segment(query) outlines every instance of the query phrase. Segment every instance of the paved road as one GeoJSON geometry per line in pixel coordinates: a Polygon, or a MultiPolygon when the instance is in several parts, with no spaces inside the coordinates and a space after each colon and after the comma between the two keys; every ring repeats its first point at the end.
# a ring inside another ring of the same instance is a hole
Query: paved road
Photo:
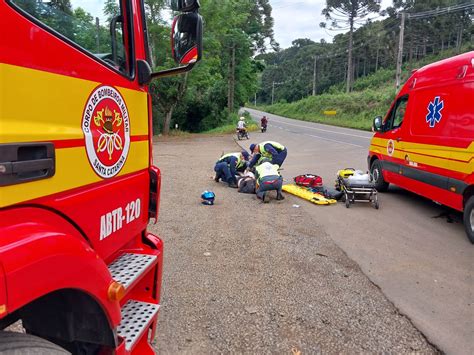
{"type": "MultiPolygon", "coordinates": [[[[365,274],[377,285],[402,313],[408,316],[430,341],[443,351],[452,354],[474,354],[474,246],[470,244],[465,235],[459,214],[413,194],[391,186],[389,192],[380,195],[381,208],[377,211],[366,204],[357,204],[348,209],[342,205],[322,207],[313,205],[311,209],[314,218],[348,255],[359,264],[365,274]]],[[[278,141],[287,146],[290,153],[284,165],[283,176],[288,179],[301,173],[314,173],[322,176],[326,184],[332,185],[338,169],[350,167],[366,170],[366,158],[372,133],[294,120],[266,113],[270,121],[267,133],[253,133],[249,142],[268,140],[278,141]]],[[[264,114],[260,111],[245,109],[258,119],[264,114]]]]}
{"type": "Polygon", "coordinates": [[[242,194],[222,183],[215,183],[213,168],[216,160],[223,152],[231,152],[237,149],[231,135],[192,135],[188,137],[163,137],[154,140],[154,161],[160,168],[163,176],[159,223],[151,226],[151,232],[163,237],[165,246],[162,296],[156,346],[158,354],[271,354],[352,354],[409,353],[436,354],[436,350],[405,316],[401,315],[382,293],[347,256],[311,217],[312,205],[294,208],[290,200],[277,201],[275,192],[268,194],[272,201],[264,205],[253,194],[242,194]],[[201,206],[199,196],[205,188],[217,194],[214,206],[201,206]]]}

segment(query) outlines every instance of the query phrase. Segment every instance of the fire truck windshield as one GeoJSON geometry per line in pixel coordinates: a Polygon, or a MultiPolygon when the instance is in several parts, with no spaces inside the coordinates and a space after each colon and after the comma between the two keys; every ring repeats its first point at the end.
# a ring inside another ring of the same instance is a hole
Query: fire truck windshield
{"type": "Polygon", "coordinates": [[[35,1],[27,0],[11,0],[12,4],[30,17],[40,25],[60,37],[64,37],[67,41],[106,63],[110,66],[126,75],[130,75],[130,61],[131,55],[126,39],[128,35],[124,29],[130,28],[123,19],[127,19],[126,12],[121,6],[119,0],[98,0],[94,1],[80,0],[72,0],[68,2],[56,2],[40,0],[35,1]]]}

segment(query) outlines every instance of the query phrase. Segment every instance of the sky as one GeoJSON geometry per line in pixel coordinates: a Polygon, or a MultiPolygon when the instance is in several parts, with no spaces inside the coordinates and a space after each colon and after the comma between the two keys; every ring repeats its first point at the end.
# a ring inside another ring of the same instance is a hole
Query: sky
{"type": "MultiPolygon", "coordinates": [[[[270,0],[273,9],[272,13],[274,20],[274,24],[275,40],[279,43],[281,48],[286,48],[290,47],[293,40],[299,38],[308,38],[316,42],[324,39],[329,42],[332,42],[333,32],[320,28],[319,24],[325,21],[325,17],[320,14],[326,3],[326,0],[270,0]]],[[[382,0],[382,7],[383,9],[391,5],[392,0],[382,0]]]]}
{"type": "MultiPolygon", "coordinates": [[[[281,48],[287,48],[291,46],[291,42],[295,39],[302,38],[308,38],[316,42],[324,39],[329,42],[332,42],[332,38],[336,33],[320,28],[319,24],[325,20],[321,13],[326,1],[324,0],[270,0],[273,9],[272,13],[274,20],[274,24],[275,40],[279,43],[281,48]]],[[[104,0],[71,0],[73,7],[80,6],[96,16],[102,11],[104,0]]],[[[383,9],[392,4],[392,0],[382,0],[382,7],[383,9]]]]}

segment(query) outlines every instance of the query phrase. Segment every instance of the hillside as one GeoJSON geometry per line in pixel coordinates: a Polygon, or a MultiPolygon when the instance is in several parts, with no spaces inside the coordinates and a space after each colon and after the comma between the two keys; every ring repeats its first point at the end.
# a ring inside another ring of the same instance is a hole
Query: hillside
{"type": "MultiPolygon", "coordinates": [[[[356,80],[354,84],[354,91],[350,93],[344,93],[344,83],[337,84],[329,88],[327,92],[320,95],[312,96],[291,103],[279,102],[273,105],[258,105],[257,108],[264,111],[296,119],[367,130],[371,129],[373,119],[377,116],[383,116],[388,110],[396,94],[394,85],[395,69],[382,69],[374,73],[356,80]],[[336,111],[335,115],[327,115],[324,111],[336,111]]],[[[407,80],[413,68],[420,68],[425,65],[455,55],[454,50],[447,50],[435,56],[426,57],[419,61],[411,63],[403,68],[403,79],[407,80]]],[[[463,47],[463,53],[474,49],[474,43],[463,47]]]]}

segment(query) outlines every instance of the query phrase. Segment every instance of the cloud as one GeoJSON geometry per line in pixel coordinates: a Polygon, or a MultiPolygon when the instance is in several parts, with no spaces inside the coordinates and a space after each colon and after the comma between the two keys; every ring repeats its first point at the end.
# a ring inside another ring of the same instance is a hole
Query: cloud
{"type": "MultiPolygon", "coordinates": [[[[273,9],[272,14],[274,21],[275,38],[282,48],[290,47],[293,40],[300,38],[308,38],[316,42],[324,39],[329,42],[332,42],[332,37],[336,34],[319,27],[320,23],[325,21],[325,17],[320,14],[322,10],[325,6],[327,1],[321,0],[270,0],[273,9]]],[[[391,0],[382,0],[382,8],[385,8],[391,4],[391,0]]]]}

